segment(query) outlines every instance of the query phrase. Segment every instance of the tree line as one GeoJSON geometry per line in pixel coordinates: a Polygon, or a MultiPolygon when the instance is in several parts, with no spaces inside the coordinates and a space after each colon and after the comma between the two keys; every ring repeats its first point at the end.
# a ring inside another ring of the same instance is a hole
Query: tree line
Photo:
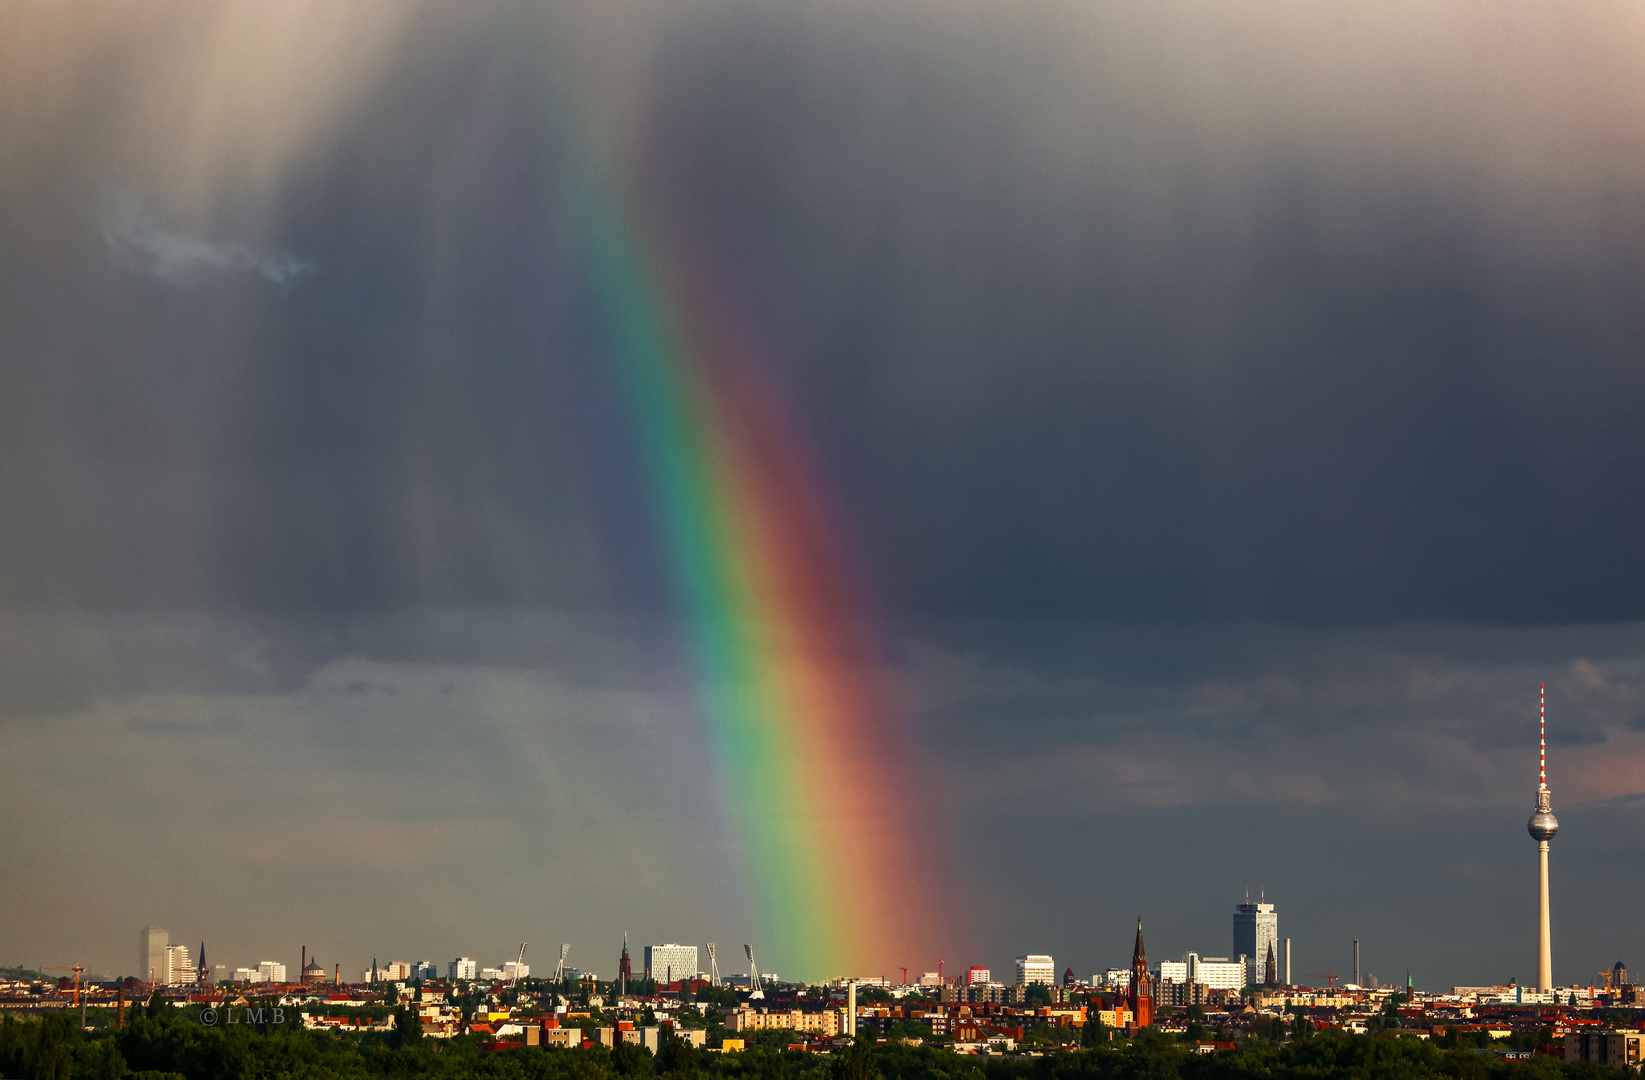
{"type": "Polygon", "coordinates": [[[304,1030],[289,1005],[278,1024],[271,1009],[236,1024],[207,1023],[199,1006],[182,1008],[157,1000],[135,1008],[124,1028],[84,1031],[73,1012],[0,1017],[0,1075],[15,1080],[463,1080],[1005,1080],[1620,1080],[1621,1072],[1609,1066],[1542,1055],[1521,1061],[1502,1059],[1470,1047],[1447,1048],[1411,1037],[1360,1035],[1331,1031],[1299,1037],[1282,1024],[1260,1037],[1245,1037],[1236,1049],[1209,1055],[1194,1053],[1192,1044],[1150,1029],[1129,1040],[1092,1037],[1083,1048],[1050,1048],[1042,1056],[962,1055],[944,1047],[891,1040],[881,1045],[867,1035],[828,1055],[786,1050],[786,1033],[764,1032],[744,1052],[719,1055],[668,1037],[657,1055],[638,1045],[568,1050],[529,1048],[486,1050],[476,1038],[423,1039],[419,1021],[411,1010],[395,1010],[395,1023],[382,1032],[351,1034],[304,1030]]]}

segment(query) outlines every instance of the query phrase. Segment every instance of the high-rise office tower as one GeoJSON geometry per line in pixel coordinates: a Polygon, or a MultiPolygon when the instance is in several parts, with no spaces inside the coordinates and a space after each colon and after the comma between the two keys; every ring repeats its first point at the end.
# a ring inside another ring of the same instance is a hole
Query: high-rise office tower
{"type": "Polygon", "coordinates": [[[1247,892],[1246,902],[1237,905],[1233,920],[1233,954],[1244,958],[1246,985],[1255,985],[1263,981],[1263,966],[1270,947],[1278,948],[1277,913],[1275,905],[1265,902],[1265,892],[1259,892],[1259,902],[1251,903],[1247,892]]]}
{"type": "Polygon", "coordinates": [[[144,927],[140,934],[139,968],[137,978],[145,982],[157,982],[163,984],[167,981],[166,953],[169,943],[169,931],[163,928],[144,927]]]}
{"type": "Polygon", "coordinates": [[[1557,832],[1559,823],[1551,811],[1551,795],[1546,783],[1545,684],[1539,690],[1539,781],[1535,811],[1528,821],[1528,832],[1538,842],[1539,866],[1538,990],[1544,992],[1552,991],[1548,851],[1549,842],[1557,832]]]}

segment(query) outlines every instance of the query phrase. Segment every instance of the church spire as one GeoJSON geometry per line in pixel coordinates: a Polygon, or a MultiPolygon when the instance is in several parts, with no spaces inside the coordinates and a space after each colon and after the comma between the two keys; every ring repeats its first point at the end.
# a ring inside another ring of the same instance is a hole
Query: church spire
{"type": "Polygon", "coordinates": [[[1132,1023],[1138,1028],[1150,1026],[1153,1018],[1153,1005],[1152,982],[1148,969],[1142,931],[1142,922],[1139,915],[1133,955],[1129,991],[1129,1006],[1132,1013],[1132,1023]]]}

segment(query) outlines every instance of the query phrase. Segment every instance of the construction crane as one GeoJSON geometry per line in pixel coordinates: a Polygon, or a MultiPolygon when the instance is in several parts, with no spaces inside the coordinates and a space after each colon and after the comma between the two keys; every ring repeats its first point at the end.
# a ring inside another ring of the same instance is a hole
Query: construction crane
{"type": "Polygon", "coordinates": [[[512,983],[517,985],[520,978],[520,972],[523,962],[527,946],[527,942],[522,942],[517,959],[515,963],[515,969],[512,983]]]}
{"type": "Polygon", "coordinates": [[[1335,981],[1338,976],[1333,971],[1324,973],[1304,973],[1304,978],[1314,977],[1327,978],[1330,991],[1334,994],[1334,985],[1335,981]]]}
{"type": "Polygon", "coordinates": [[[73,971],[74,975],[74,1004],[80,1008],[82,1029],[85,1025],[85,1004],[81,989],[81,976],[85,969],[77,963],[70,967],[53,967],[41,969],[46,970],[73,971]]]}
{"type": "Polygon", "coordinates": [[[764,996],[759,974],[755,960],[753,950],[750,944],[745,943],[744,947],[749,966],[749,976],[751,991],[750,1000],[759,999],[763,1000],[764,996]]]}
{"type": "Polygon", "coordinates": [[[902,981],[901,985],[905,986],[908,985],[907,973],[909,969],[904,965],[900,969],[902,973],[902,981]]]}
{"type": "Polygon", "coordinates": [[[710,985],[717,988],[720,984],[720,978],[717,965],[716,952],[716,944],[712,942],[706,943],[707,954],[710,961],[710,966],[709,979],[710,985]]]}

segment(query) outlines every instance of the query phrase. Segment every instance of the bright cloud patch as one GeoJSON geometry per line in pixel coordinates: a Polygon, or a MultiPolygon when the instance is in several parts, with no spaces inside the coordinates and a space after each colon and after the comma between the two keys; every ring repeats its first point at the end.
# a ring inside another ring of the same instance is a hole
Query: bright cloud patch
{"type": "Polygon", "coordinates": [[[101,231],[112,254],[121,262],[166,281],[179,283],[204,272],[254,273],[274,284],[287,285],[314,271],[314,267],[289,252],[278,249],[262,250],[234,242],[216,242],[165,227],[134,192],[118,191],[107,200],[101,231]]]}

